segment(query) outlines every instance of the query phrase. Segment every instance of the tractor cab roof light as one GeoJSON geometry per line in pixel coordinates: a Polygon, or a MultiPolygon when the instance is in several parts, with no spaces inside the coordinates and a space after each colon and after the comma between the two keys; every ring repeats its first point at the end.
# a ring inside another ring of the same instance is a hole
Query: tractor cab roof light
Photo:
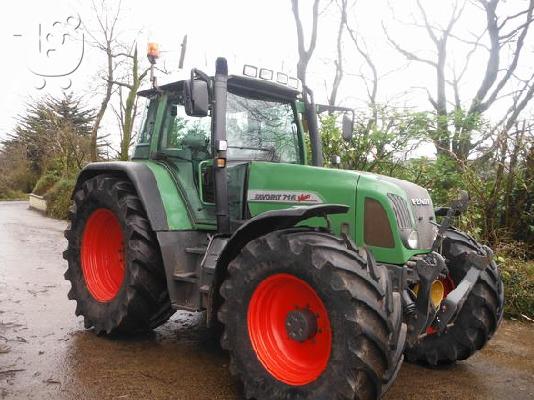
{"type": "Polygon", "coordinates": [[[259,78],[263,80],[275,81],[276,83],[291,87],[292,88],[298,90],[300,86],[299,80],[295,77],[292,77],[285,73],[281,72],[276,72],[276,81],[275,79],[275,73],[273,70],[266,68],[259,68],[255,66],[249,64],[245,64],[243,68],[243,75],[249,77],[255,78],[259,78]]]}
{"type": "Polygon", "coordinates": [[[258,68],[254,66],[250,65],[244,65],[243,70],[243,75],[250,77],[256,78],[258,73],[258,68]]]}
{"type": "Polygon", "coordinates": [[[298,79],[293,77],[289,77],[288,82],[288,86],[292,88],[297,89],[299,88],[299,81],[298,79]]]}
{"type": "Polygon", "coordinates": [[[268,69],[264,68],[261,68],[259,74],[259,78],[265,80],[273,80],[273,76],[274,74],[273,70],[268,69]]]}
{"type": "Polygon", "coordinates": [[[289,78],[287,74],[281,72],[277,72],[276,79],[277,83],[279,83],[284,85],[288,85],[289,78]]]}

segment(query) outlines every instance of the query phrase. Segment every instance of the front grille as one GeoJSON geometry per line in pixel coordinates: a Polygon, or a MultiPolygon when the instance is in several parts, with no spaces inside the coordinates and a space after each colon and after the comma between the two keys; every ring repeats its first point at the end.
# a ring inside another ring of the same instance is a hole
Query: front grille
{"type": "Polygon", "coordinates": [[[400,196],[392,193],[388,193],[388,196],[392,204],[395,215],[396,215],[397,223],[400,229],[413,229],[414,224],[407,205],[406,201],[400,196]]]}

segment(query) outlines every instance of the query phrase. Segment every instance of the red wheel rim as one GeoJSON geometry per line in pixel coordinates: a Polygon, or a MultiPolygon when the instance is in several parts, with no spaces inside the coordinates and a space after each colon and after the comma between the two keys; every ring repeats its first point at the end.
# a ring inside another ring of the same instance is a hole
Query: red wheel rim
{"type": "MultiPolygon", "coordinates": [[[[444,290],[444,294],[443,299],[445,299],[451,291],[452,292],[456,287],[456,285],[450,276],[449,274],[448,276],[439,280],[443,283],[444,290]]],[[[426,331],[427,335],[432,335],[438,332],[438,330],[432,326],[429,326],[426,331]]]]}
{"type": "Polygon", "coordinates": [[[247,319],[249,336],[253,347],[259,360],[269,373],[278,380],[290,385],[299,386],[314,382],[323,372],[327,366],[331,351],[332,337],[330,323],[327,311],[322,301],[314,289],[306,282],[290,274],[280,273],[271,276],[262,281],[255,290],[249,303],[247,319]],[[297,341],[289,337],[285,324],[288,313],[296,310],[309,310],[315,315],[317,328],[313,336],[304,341],[297,341]]]}
{"type": "Polygon", "coordinates": [[[99,302],[109,302],[117,295],[124,279],[123,235],[121,226],[118,219],[113,212],[108,209],[99,208],[92,213],[86,223],[82,238],[81,249],[81,263],[83,275],[88,289],[91,295],[99,302]]]}

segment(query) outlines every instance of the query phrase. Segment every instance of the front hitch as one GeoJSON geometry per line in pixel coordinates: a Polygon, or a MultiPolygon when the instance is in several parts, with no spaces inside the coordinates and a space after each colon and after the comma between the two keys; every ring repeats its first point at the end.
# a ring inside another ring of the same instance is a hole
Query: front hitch
{"type": "Polygon", "coordinates": [[[461,191],[457,200],[453,201],[451,207],[447,208],[443,219],[438,227],[438,231],[430,253],[422,257],[417,258],[414,267],[419,283],[417,297],[414,303],[409,304],[410,296],[403,296],[405,304],[410,315],[409,332],[408,342],[412,344],[417,341],[430,325],[440,333],[444,331],[448,325],[454,322],[458,314],[482,272],[491,262],[493,255],[489,247],[484,255],[472,253],[466,255],[468,265],[472,265],[460,283],[441,302],[438,308],[431,304],[431,290],[433,282],[441,276],[449,274],[444,259],[439,253],[446,231],[450,228],[453,217],[460,214],[467,209],[469,198],[467,192],[461,191]]]}
{"type": "Polygon", "coordinates": [[[438,279],[440,275],[444,273],[447,269],[443,257],[436,252],[432,252],[421,257],[416,260],[414,269],[418,276],[419,280],[419,287],[415,304],[412,321],[409,325],[408,341],[412,343],[416,341],[433,320],[436,312],[435,308],[431,303],[431,290],[433,282],[438,279]]]}
{"type": "Polygon", "coordinates": [[[437,329],[439,333],[443,332],[449,324],[453,323],[468,297],[471,291],[478,280],[480,275],[490,264],[493,258],[493,253],[490,248],[484,247],[486,254],[482,255],[474,253],[469,253],[466,255],[467,261],[471,266],[464,277],[453,291],[443,300],[432,324],[433,327],[437,329]]]}

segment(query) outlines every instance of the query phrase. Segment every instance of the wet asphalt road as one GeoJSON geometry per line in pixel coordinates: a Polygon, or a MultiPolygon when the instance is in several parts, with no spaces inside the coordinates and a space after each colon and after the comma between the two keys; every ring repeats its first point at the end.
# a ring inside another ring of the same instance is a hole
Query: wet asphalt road
{"type": "MultiPolygon", "coordinates": [[[[228,399],[243,400],[239,383],[232,379],[227,368],[228,358],[209,337],[199,324],[200,316],[189,313],[178,313],[166,324],[147,336],[125,339],[111,339],[97,336],[83,328],[82,319],[74,316],[75,303],[66,299],[70,284],[62,279],[66,264],[61,255],[65,247],[63,233],[66,223],[46,218],[34,211],[28,210],[26,202],[0,202],[0,399],[96,399],[228,399]]],[[[448,368],[435,370],[404,364],[397,380],[385,399],[534,399],[534,326],[506,321],[488,346],[469,360],[448,368]]]]}

